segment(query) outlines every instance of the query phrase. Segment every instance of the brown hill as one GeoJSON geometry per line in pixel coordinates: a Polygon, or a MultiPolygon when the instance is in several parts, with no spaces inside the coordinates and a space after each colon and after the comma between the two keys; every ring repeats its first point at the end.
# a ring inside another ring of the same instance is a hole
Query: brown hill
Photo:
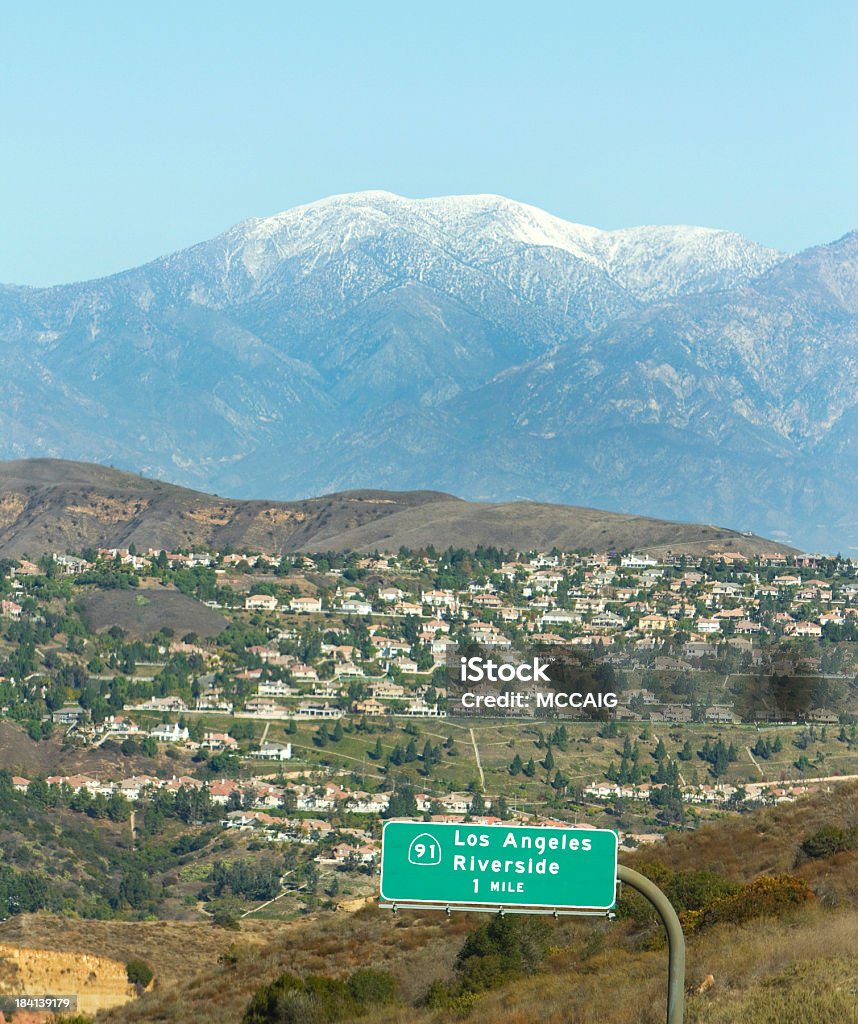
{"type": "Polygon", "coordinates": [[[710,525],[689,524],[569,506],[521,502],[495,504],[467,502],[442,492],[357,490],[289,502],[221,498],[98,465],[48,459],[0,462],[0,557],[36,556],[51,551],[79,552],[91,546],[184,549],[197,545],[269,552],[347,550],[364,551],[453,546],[472,549],[480,544],[519,549],[645,550],[655,554],[669,551],[700,554],[730,550],[749,555],[768,552],[794,552],[792,548],[752,535],[710,525]]]}

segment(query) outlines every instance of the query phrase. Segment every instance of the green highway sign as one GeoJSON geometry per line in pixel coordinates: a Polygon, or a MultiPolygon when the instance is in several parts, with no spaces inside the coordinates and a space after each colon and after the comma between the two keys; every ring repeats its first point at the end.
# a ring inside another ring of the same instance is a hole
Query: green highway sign
{"type": "Polygon", "coordinates": [[[573,828],[431,823],[414,821],[388,821],[383,828],[381,874],[381,900],[396,904],[487,905],[491,906],[610,911],[616,904],[618,837],[614,830],[573,828]]]}

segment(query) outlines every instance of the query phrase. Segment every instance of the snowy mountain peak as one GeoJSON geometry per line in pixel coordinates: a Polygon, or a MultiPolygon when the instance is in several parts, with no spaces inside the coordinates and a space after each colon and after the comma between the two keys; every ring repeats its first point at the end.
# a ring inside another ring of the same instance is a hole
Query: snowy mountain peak
{"type": "Polygon", "coordinates": [[[686,226],[647,226],[610,230],[570,222],[528,204],[490,194],[411,199],[378,190],[331,196],[269,217],[243,221],[209,244],[223,249],[228,267],[241,266],[258,289],[287,261],[309,257],[313,260],[342,258],[357,247],[383,245],[418,249],[422,255],[439,251],[471,267],[492,267],[540,248],[552,251],[604,273],[634,298],[653,301],[684,293],[730,288],[753,279],[784,258],[782,254],[724,230],[686,226]]]}
{"type": "MultiPolygon", "coordinates": [[[[223,494],[281,496],[380,486],[440,489],[496,501],[519,495],[694,521],[724,522],[820,548],[857,546],[854,509],[858,423],[858,235],[787,258],[730,232],[687,226],[645,226],[605,232],[493,194],[412,200],[381,191],[337,196],[235,227],[212,240],[106,279],[44,289],[0,289],[0,374],[6,386],[0,457],[49,456],[115,462],[223,494]]],[[[271,541],[262,518],[253,526],[263,546],[271,541]]]]}

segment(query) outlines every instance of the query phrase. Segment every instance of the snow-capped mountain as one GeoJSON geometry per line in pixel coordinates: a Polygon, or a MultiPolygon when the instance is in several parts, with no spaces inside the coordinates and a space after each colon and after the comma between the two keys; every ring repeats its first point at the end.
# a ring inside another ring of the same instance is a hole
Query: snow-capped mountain
{"type": "Polygon", "coordinates": [[[380,191],[338,196],[239,225],[210,241],[109,278],[47,289],[0,288],[0,369],[7,384],[0,412],[0,457],[46,455],[106,462],[234,496],[296,497],[347,486],[442,487],[467,497],[560,500],[675,518],[708,519],[815,547],[858,545],[851,508],[855,491],[856,353],[856,234],[795,256],[778,253],[730,232],[694,227],[638,227],[609,232],[565,221],[531,206],[490,195],[411,200],[380,191]]]}
{"type": "MultiPolygon", "coordinates": [[[[292,261],[308,261],[311,266],[323,261],[346,260],[352,254],[405,238],[415,252],[397,268],[421,278],[442,255],[503,281],[508,281],[507,265],[527,252],[551,250],[558,261],[574,261],[601,273],[633,297],[649,301],[689,293],[732,287],[750,280],[785,257],[728,231],[695,227],[641,227],[612,231],[567,222],[535,207],[494,195],[461,196],[411,200],[381,190],[332,197],[267,218],[245,221],[214,240],[175,256],[177,266],[189,270],[198,261],[197,270],[218,269],[209,300],[215,302],[249,296],[276,283],[292,261]],[[223,299],[217,295],[218,283],[223,290],[223,299]]],[[[195,299],[205,301],[205,292],[197,291],[195,299]]]]}

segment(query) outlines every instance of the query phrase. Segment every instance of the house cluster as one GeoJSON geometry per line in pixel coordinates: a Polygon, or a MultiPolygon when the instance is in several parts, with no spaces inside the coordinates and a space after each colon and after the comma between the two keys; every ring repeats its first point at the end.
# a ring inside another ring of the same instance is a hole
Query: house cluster
{"type": "MultiPolygon", "coordinates": [[[[738,787],[727,783],[685,785],[680,787],[683,802],[692,805],[726,805],[735,800],[751,801],[767,804],[793,802],[797,796],[824,790],[837,780],[836,775],[817,778],[809,778],[798,781],[761,782],[745,783],[738,787]]],[[[619,799],[638,800],[649,800],[654,792],[663,788],[665,784],[657,783],[623,784],[607,781],[594,781],[582,790],[585,796],[600,802],[613,802],[619,799]]]]}
{"type": "MultiPolygon", "coordinates": [[[[120,740],[130,737],[138,738],[149,737],[159,743],[179,744],[189,751],[230,752],[239,753],[239,743],[230,733],[213,730],[203,730],[201,738],[192,739],[188,726],[179,722],[162,722],[147,730],[138,725],[133,718],[126,715],[109,715],[101,722],[79,726],[78,731],[92,742],[99,744],[109,739],[120,740]]],[[[292,758],[292,744],[264,741],[256,748],[246,754],[250,759],[262,761],[286,761],[292,758]]],[[[187,707],[177,698],[154,698],[145,706],[146,710],[188,711],[187,707]]],[[[72,709],[78,712],[82,710],[76,705],[72,709]]]]}
{"type": "MultiPolygon", "coordinates": [[[[236,658],[209,639],[173,638],[161,648],[164,655],[193,657],[197,697],[189,704],[175,695],[127,703],[125,711],[226,713],[263,719],[336,719],[345,714],[439,719],[446,714],[443,690],[434,671],[445,662],[453,644],[467,639],[499,652],[528,644],[589,646],[619,665],[631,655],[655,655],[671,639],[680,671],[694,671],[725,642],[752,660],[759,658],[761,638],[849,638],[858,632],[858,563],[840,559],[835,567],[820,555],[789,558],[776,552],[749,560],[730,550],[702,558],[684,555],[537,553],[480,566],[455,587],[436,585],[449,577],[442,555],[370,556],[354,560],[351,574],[307,556],[282,556],[272,553],[187,553],[150,550],[144,553],[112,548],[99,551],[98,556],[129,567],[211,568],[245,589],[233,608],[268,635],[236,658]],[[310,652],[295,641],[310,628],[325,638],[310,652]],[[367,639],[359,644],[354,639],[357,627],[367,639]]],[[[674,722],[690,721],[692,708],[680,702],[641,709],[627,698],[615,713],[621,718],[674,722]]],[[[0,615],[11,620],[22,615],[22,579],[44,570],[25,560],[11,570],[12,595],[0,601],[0,615]]],[[[74,555],[54,555],[59,571],[73,575],[89,570],[92,564],[74,555]]],[[[705,721],[728,724],[738,717],[728,704],[705,708],[705,721]]],[[[54,715],[59,724],[81,726],[79,712],[65,707],[54,715]]],[[[164,741],[185,741],[165,728],[164,741]]]]}
{"type": "MultiPolygon", "coordinates": [[[[542,554],[507,562],[459,590],[421,588],[412,593],[394,585],[366,589],[341,583],[338,570],[328,570],[333,584],[323,595],[292,596],[281,600],[267,593],[246,596],[245,608],[298,615],[314,614],[326,617],[363,616],[373,620],[373,640],[387,661],[410,657],[384,626],[384,619],[412,616],[420,622],[416,640],[430,649],[436,663],[444,659],[451,622],[485,646],[509,647],[512,634],[521,632],[544,643],[586,643],[610,646],[620,637],[643,648],[652,648],[664,634],[681,633],[692,643],[705,643],[722,637],[753,637],[761,633],[801,637],[822,636],[826,625],[840,626],[858,618],[858,583],[855,564],[843,561],[844,575],[836,581],[812,575],[812,564],[786,570],[787,557],[775,553],[747,562],[737,553],[725,552],[705,558],[671,557],[542,554]],[[711,566],[732,567],[728,573],[711,571],[711,566]]],[[[395,559],[363,559],[367,566],[382,572],[396,571],[395,559]]],[[[421,568],[429,574],[439,569],[437,560],[423,558],[421,568]]]]}
{"type": "MultiPolygon", "coordinates": [[[[487,645],[506,646],[510,642],[506,627],[511,626],[548,641],[611,644],[618,633],[633,641],[644,641],[663,633],[682,632],[695,642],[715,636],[753,636],[761,632],[800,637],[821,636],[826,625],[842,625],[858,615],[858,581],[855,562],[841,559],[838,580],[813,573],[825,560],[823,556],[809,555],[790,558],[775,552],[751,559],[727,550],[707,556],[627,554],[622,556],[542,553],[507,561],[458,590],[376,584],[368,589],[345,582],[341,568],[319,571],[313,558],[264,553],[178,553],[151,549],[142,554],[112,548],[99,550],[98,556],[141,570],[155,563],[172,568],[214,567],[222,575],[239,566],[259,566],[271,573],[287,559],[291,574],[327,578],[325,587],[286,588],[253,586],[243,600],[245,610],[283,615],[359,616],[376,619],[413,616],[420,621],[420,642],[432,643],[451,620],[466,622],[470,633],[487,645]]],[[[395,556],[359,558],[354,567],[393,577],[403,568],[395,556]]],[[[78,574],[94,567],[79,557],[57,553],[53,557],[62,573],[78,574]]],[[[423,556],[416,560],[423,576],[437,575],[444,567],[440,558],[423,556]]],[[[11,571],[14,578],[43,571],[27,561],[11,571]]]]}

